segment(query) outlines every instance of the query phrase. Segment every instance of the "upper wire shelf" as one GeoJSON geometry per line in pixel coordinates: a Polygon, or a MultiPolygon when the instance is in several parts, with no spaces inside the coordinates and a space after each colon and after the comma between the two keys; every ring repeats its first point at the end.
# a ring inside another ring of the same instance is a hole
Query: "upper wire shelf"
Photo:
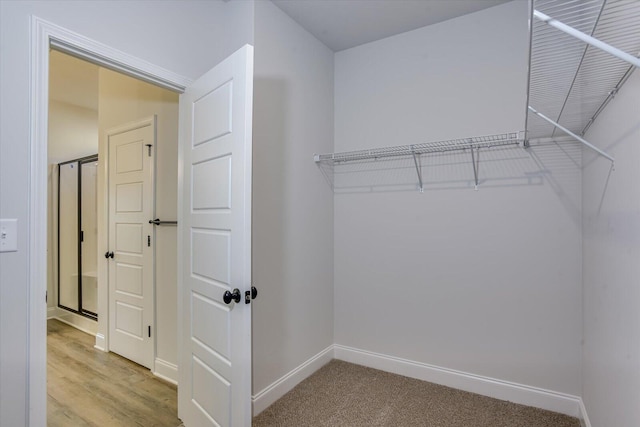
{"type": "Polygon", "coordinates": [[[374,160],[393,157],[410,157],[416,155],[471,149],[488,148],[509,145],[516,145],[521,143],[523,139],[520,132],[512,132],[500,134],[449,140],[398,146],[325,154],[314,155],[314,159],[317,163],[322,162],[335,163],[365,160],[374,160]]]}
{"type": "MultiPolygon", "coordinates": [[[[634,0],[533,0],[531,6],[531,42],[526,130],[526,139],[555,137],[559,131],[565,132],[584,143],[581,139],[602,111],[620,89],[640,62],[636,59],[640,51],[640,1],[634,0]]],[[[613,161],[613,157],[600,153],[613,161]]]]}
{"type": "Polygon", "coordinates": [[[328,163],[334,165],[348,162],[365,161],[406,157],[412,157],[417,175],[420,193],[424,191],[422,175],[422,168],[419,159],[421,155],[426,154],[469,150],[471,155],[470,159],[472,163],[476,190],[478,188],[479,152],[481,148],[488,148],[518,145],[523,144],[522,132],[512,132],[500,134],[440,141],[425,143],[345,152],[314,155],[315,163],[328,163]]]}

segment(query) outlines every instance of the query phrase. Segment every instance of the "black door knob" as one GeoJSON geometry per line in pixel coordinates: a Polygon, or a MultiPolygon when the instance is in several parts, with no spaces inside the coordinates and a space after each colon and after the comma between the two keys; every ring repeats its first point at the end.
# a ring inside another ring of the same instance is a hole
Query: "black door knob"
{"type": "Polygon", "coordinates": [[[230,304],[232,300],[239,304],[241,297],[239,289],[235,288],[233,291],[233,293],[226,290],[223,296],[223,300],[226,304],[230,304]]]}
{"type": "Polygon", "coordinates": [[[114,258],[114,254],[111,250],[111,252],[107,251],[105,254],[105,258],[109,259],[110,258],[114,258]]]}

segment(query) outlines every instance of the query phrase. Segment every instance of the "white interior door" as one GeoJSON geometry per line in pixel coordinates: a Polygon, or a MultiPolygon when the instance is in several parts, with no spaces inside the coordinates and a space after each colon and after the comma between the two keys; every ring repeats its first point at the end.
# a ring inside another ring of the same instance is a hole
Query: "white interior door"
{"type": "Polygon", "coordinates": [[[108,155],[109,229],[108,271],[109,283],[109,350],[151,369],[153,361],[153,341],[151,337],[153,331],[153,252],[151,246],[152,226],[148,221],[153,218],[153,148],[155,144],[155,117],[123,126],[107,132],[108,155]]]}
{"type": "Polygon", "coordinates": [[[251,426],[251,305],[245,302],[245,292],[251,288],[251,167],[252,143],[253,46],[246,45],[193,83],[180,98],[180,161],[182,186],[179,196],[179,274],[182,287],[179,316],[181,335],[179,363],[179,416],[188,427],[223,426],[251,426]],[[225,292],[231,293],[238,288],[239,301],[224,301],[225,292]]]}

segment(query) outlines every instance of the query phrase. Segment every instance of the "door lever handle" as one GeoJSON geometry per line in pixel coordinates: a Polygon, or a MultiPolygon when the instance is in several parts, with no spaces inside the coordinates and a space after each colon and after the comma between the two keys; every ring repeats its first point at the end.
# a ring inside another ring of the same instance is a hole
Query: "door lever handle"
{"type": "Polygon", "coordinates": [[[177,221],[165,221],[159,219],[159,218],[155,218],[157,219],[149,220],[149,224],[158,225],[177,225],[177,221]]]}
{"type": "Polygon", "coordinates": [[[114,252],[110,251],[112,252],[107,251],[105,254],[105,258],[109,259],[110,258],[114,259],[114,252]]]}

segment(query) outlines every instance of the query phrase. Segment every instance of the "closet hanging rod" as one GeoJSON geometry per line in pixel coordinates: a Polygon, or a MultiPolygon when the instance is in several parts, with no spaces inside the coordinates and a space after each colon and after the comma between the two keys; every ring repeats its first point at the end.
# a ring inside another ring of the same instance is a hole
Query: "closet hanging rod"
{"type": "Polygon", "coordinates": [[[583,138],[544,115],[536,110],[532,107],[528,105],[528,110],[539,117],[543,119],[562,131],[571,136],[589,148],[593,150],[604,157],[608,159],[612,162],[616,162],[614,158],[608,154],[587,141],[583,138]]]}
{"type": "Polygon", "coordinates": [[[611,54],[639,68],[640,68],[640,59],[608,44],[594,37],[590,36],[547,15],[537,10],[534,10],[533,15],[540,20],[553,27],[585,42],[593,46],[611,54]]]}
{"type": "Polygon", "coordinates": [[[386,158],[409,157],[425,154],[464,150],[472,148],[487,148],[511,145],[520,145],[523,141],[522,132],[512,132],[501,134],[457,139],[401,146],[397,146],[354,151],[314,155],[314,162],[319,163],[323,162],[336,163],[366,160],[376,160],[386,158]]]}
{"type": "Polygon", "coordinates": [[[582,130],[580,134],[585,135],[588,130],[600,114],[608,104],[618,93],[621,87],[624,85],[631,75],[636,68],[632,65],[628,67],[626,72],[620,80],[612,90],[610,90],[606,98],[598,108],[582,130]]]}
{"type": "Polygon", "coordinates": [[[149,224],[158,225],[177,225],[177,221],[165,221],[161,220],[158,218],[157,218],[153,220],[149,220],[149,224]]]}

